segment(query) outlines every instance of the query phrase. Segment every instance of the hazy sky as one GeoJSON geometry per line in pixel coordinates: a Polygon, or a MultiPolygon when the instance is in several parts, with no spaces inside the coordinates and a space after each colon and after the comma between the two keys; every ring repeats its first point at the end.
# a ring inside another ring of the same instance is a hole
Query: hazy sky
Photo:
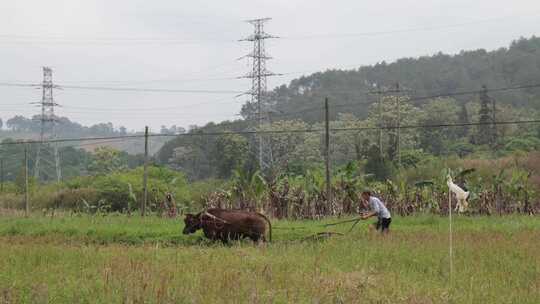
{"type": "MultiPolygon", "coordinates": [[[[404,57],[428,55],[438,52],[455,53],[462,49],[495,48],[508,45],[511,40],[524,36],[540,35],[540,0],[383,0],[375,1],[353,0],[348,1],[284,0],[258,1],[230,0],[226,1],[114,0],[1,0],[0,5],[0,82],[37,83],[42,80],[41,66],[52,66],[54,80],[58,85],[200,90],[243,91],[249,89],[250,81],[233,79],[249,71],[247,60],[236,60],[250,51],[251,44],[237,40],[250,34],[253,28],[243,20],[264,17],[273,17],[266,27],[268,32],[283,37],[267,42],[268,53],[275,58],[267,63],[270,70],[287,75],[269,79],[269,88],[285,83],[301,75],[329,68],[351,68],[404,57]]],[[[117,126],[123,125],[130,129],[141,131],[146,123],[156,132],[162,124],[184,126],[236,118],[245,97],[235,98],[235,93],[165,93],[104,91],[67,88],[55,91],[56,101],[64,106],[57,113],[84,124],[111,121],[117,126]]],[[[38,109],[28,103],[39,101],[41,93],[37,88],[0,86],[0,117],[4,120],[16,114],[30,116],[38,113],[38,109]]]]}

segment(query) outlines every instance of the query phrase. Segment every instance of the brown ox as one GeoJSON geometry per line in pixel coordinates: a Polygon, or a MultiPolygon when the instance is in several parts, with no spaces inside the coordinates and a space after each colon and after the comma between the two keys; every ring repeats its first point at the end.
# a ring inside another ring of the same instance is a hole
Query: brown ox
{"type": "Polygon", "coordinates": [[[202,229],[206,237],[213,240],[220,240],[223,242],[230,240],[238,240],[244,238],[249,238],[256,242],[260,240],[267,241],[265,235],[268,227],[268,241],[271,241],[271,224],[267,217],[260,213],[237,210],[213,209],[208,210],[197,214],[186,214],[184,221],[186,226],[183,230],[183,234],[190,234],[202,229]]]}

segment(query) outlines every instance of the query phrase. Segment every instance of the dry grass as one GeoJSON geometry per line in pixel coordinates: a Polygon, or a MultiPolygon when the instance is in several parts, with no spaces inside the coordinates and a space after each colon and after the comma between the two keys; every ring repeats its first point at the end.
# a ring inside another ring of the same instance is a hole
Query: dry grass
{"type": "MultiPolygon", "coordinates": [[[[227,246],[211,244],[163,246],[163,242],[153,240],[151,231],[169,231],[150,220],[149,225],[138,230],[133,227],[141,224],[141,219],[97,219],[92,223],[82,219],[49,219],[35,218],[25,221],[10,219],[12,225],[35,233],[8,234],[6,224],[0,226],[0,303],[320,303],[538,303],[540,299],[540,219],[527,217],[487,218],[458,218],[456,222],[454,281],[449,289],[448,264],[448,238],[445,220],[437,217],[396,219],[393,233],[385,237],[365,233],[365,225],[350,235],[317,242],[299,242],[300,233],[293,235],[285,231],[278,232],[276,243],[261,246],[248,243],[240,243],[227,246]],[[94,229],[98,236],[113,228],[98,228],[108,222],[121,232],[146,234],[151,241],[136,245],[123,245],[112,241],[102,245],[82,239],[72,229],[94,229]],[[42,234],[31,221],[44,225],[47,220],[57,233],[42,234]],[[118,221],[118,227],[113,225],[112,221],[118,221]]],[[[275,226],[300,225],[311,225],[311,229],[301,233],[306,234],[317,230],[315,222],[290,223],[278,222],[275,226]]],[[[163,226],[178,226],[173,222],[165,222],[163,226]]]]}

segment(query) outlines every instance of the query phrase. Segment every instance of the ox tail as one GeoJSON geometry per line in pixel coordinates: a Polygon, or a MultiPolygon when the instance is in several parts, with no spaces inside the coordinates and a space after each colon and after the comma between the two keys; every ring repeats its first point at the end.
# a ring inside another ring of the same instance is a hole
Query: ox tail
{"type": "Polygon", "coordinates": [[[273,241],[272,240],[272,226],[270,220],[269,221],[268,217],[261,213],[257,212],[257,214],[265,219],[265,220],[268,224],[268,227],[269,231],[268,229],[269,242],[273,241]]]}

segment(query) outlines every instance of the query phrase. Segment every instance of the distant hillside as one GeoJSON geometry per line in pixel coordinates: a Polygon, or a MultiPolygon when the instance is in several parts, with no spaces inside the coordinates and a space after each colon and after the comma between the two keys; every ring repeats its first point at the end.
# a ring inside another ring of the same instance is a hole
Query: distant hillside
{"type": "MultiPolygon", "coordinates": [[[[101,123],[90,126],[84,126],[65,117],[58,117],[59,122],[56,126],[57,137],[62,138],[76,138],[107,137],[137,134],[128,131],[122,126],[116,128],[112,123],[101,123]]],[[[4,121],[0,133],[0,141],[8,138],[15,139],[28,139],[35,140],[39,139],[41,127],[39,121],[39,116],[28,118],[21,116],[15,116],[4,121]]],[[[91,151],[100,146],[107,146],[132,154],[139,154],[144,153],[143,138],[131,139],[109,141],[105,140],[99,141],[84,141],[73,143],[84,150],[91,151]]],[[[161,137],[154,137],[149,140],[149,153],[153,154],[157,152],[167,140],[167,138],[161,137]]]]}
{"type": "MultiPolygon", "coordinates": [[[[404,58],[391,63],[382,62],[372,66],[365,66],[352,70],[331,70],[316,73],[293,80],[289,85],[282,85],[271,92],[270,100],[275,104],[275,116],[277,120],[285,113],[285,119],[300,118],[308,122],[321,121],[321,111],[305,111],[305,109],[322,106],[322,100],[328,95],[332,104],[354,104],[355,106],[335,111],[331,114],[333,119],[338,112],[352,113],[363,119],[367,113],[367,105],[375,101],[375,96],[366,93],[375,90],[375,85],[388,88],[394,88],[397,81],[404,88],[411,90],[410,96],[424,96],[434,94],[480,89],[482,85],[493,88],[525,84],[540,84],[540,38],[534,37],[527,39],[522,38],[511,43],[509,47],[489,52],[485,50],[463,51],[456,55],[448,55],[441,53],[435,55],[416,58],[404,58]]],[[[501,103],[519,107],[533,107],[540,110],[540,89],[531,89],[501,92],[489,94],[501,103]]],[[[243,107],[243,117],[250,117],[256,112],[250,103],[243,107]]],[[[469,101],[476,96],[456,97],[460,101],[469,101]]]]}
{"type": "MultiPolygon", "coordinates": [[[[127,139],[119,141],[81,141],[81,148],[87,151],[92,151],[99,147],[105,146],[109,147],[135,155],[136,154],[144,154],[144,140],[141,136],[141,138],[131,139],[127,139]]],[[[149,137],[149,154],[153,155],[159,151],[163,146],[170,138],[162,137],[149,137]]]]}

